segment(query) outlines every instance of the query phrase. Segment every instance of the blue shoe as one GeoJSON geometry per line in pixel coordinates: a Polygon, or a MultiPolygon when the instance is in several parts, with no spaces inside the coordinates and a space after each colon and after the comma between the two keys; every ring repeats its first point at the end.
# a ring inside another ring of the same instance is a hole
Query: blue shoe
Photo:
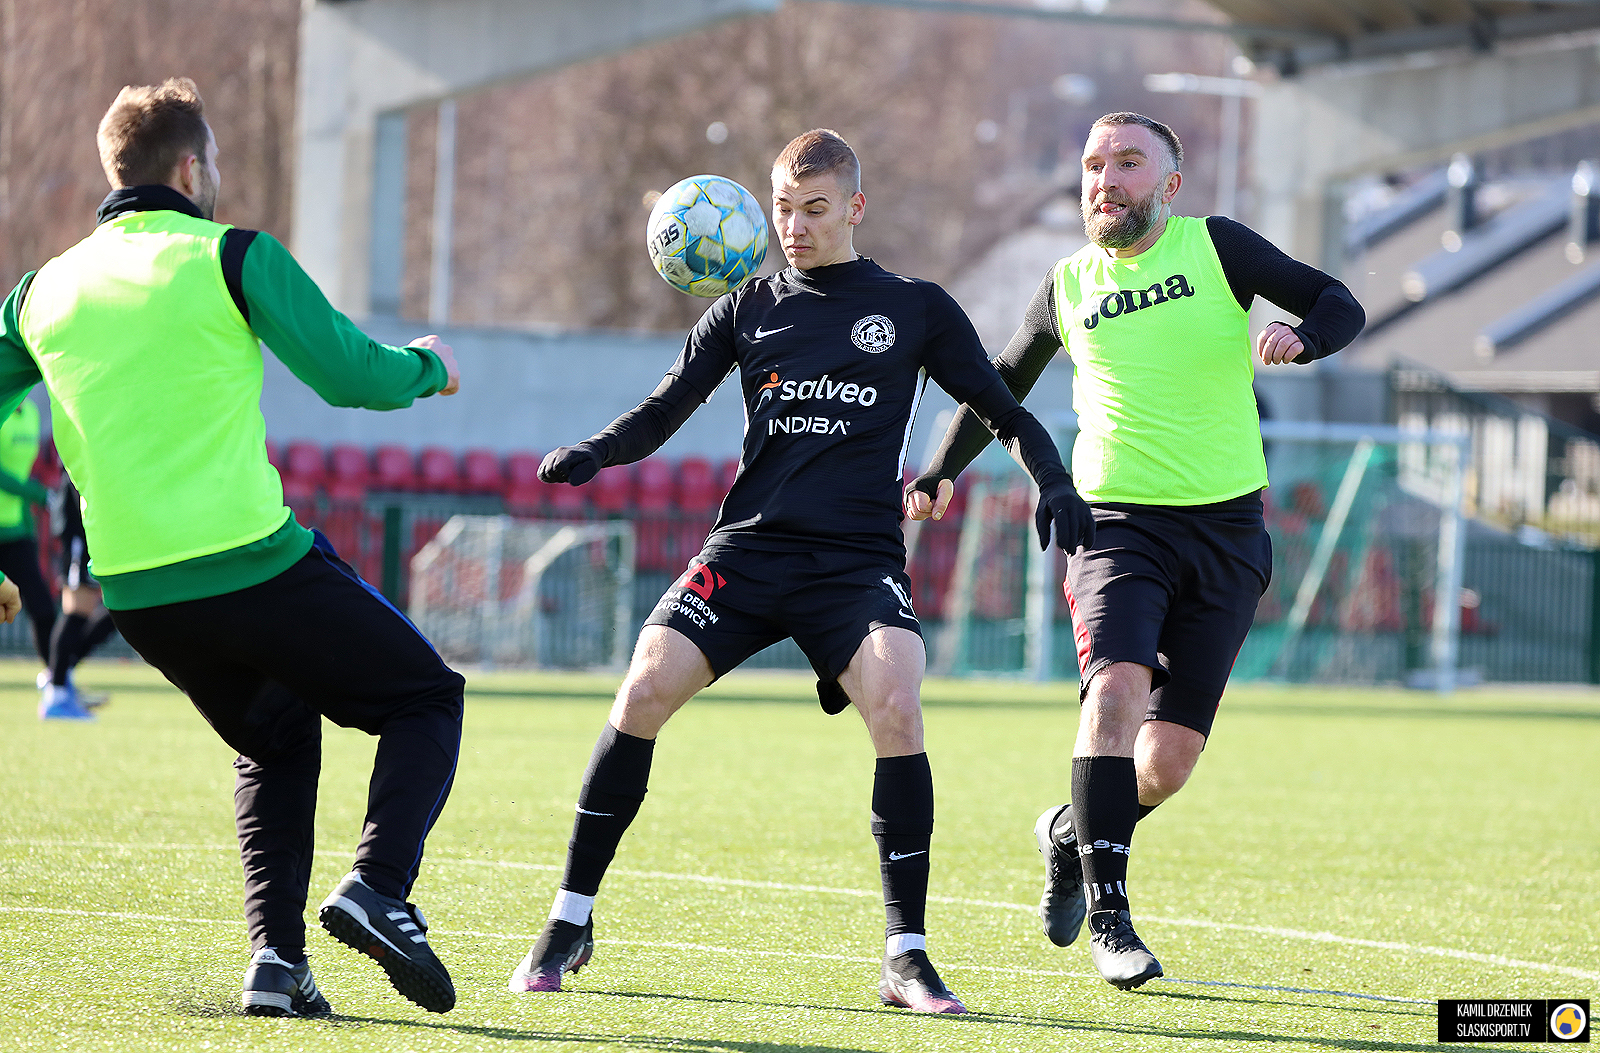
{"type": "Polygon", "coordinates": [[[83,705],[75,688],[70,685],[59,686],[52,684],[47,684],[41,693],[38,715],[41,720],[58,720],[91,721],[97,719],[83,705]]]}

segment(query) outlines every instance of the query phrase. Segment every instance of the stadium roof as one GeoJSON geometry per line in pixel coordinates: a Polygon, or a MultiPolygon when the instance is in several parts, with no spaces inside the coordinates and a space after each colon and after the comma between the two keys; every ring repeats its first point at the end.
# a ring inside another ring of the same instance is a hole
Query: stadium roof
{"type": "Polygon", "coordinates": [[[1225,21],[1131,12],[1117,6],[1106,12],[1055,0],[847,0],[854,3],[950,13],[1011,16],[1125,27],[1227,33],[1257,62],[1273,64],[1286,76],[1317,65],[1461,48],[1487,52],[1500,43],[1600,28],[1600,0],[1205,0],[1225,21]]]}
{"type": "Polygon", "coordinates": [[[1487,51],[1499,42],[1600,28],[1600,3],[1595,0],[1206,0],[1237,25],[1251,27],[1238,33],[1242,46],[1260,61],[1271,61],[1287,74],[1313,65],[1453,48],[1487,51]]]}

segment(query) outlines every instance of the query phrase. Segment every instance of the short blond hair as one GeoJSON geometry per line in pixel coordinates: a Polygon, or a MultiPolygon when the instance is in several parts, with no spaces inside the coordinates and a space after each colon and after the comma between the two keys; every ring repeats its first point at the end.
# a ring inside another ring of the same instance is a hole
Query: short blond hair
{"type": "Polygon", "coordinates": [[[189,154],[205,158],[209,132],[204,116],[203,103],[193,79],[175,76],[156,86],[124,86],[98,125],[97,140],[101,162],[107,178],[114,187],[165,183],[176,166],[189,154]]]}
{"type": "Polygon", "coordinates": [[[774,171],[781,171],[795,182],[828,174],[835,174],[843,190],[852,195],[860,191],[860,167],[858,158],[848,143],[836,132],[830,129],[818,128],[806,132],[790,141],[774,162],[774,171]]]}

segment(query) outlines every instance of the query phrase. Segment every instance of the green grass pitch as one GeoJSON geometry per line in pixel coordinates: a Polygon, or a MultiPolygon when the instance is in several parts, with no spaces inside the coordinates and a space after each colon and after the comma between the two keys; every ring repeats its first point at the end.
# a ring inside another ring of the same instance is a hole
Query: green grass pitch
{"type": "Polygon", "coordinates": [[[938,795],[929,950],[973,1015],[930,1019],[879,1006],[875,993],[883,923],[867,815],[873,760],[859,719],[821,715],[807,678],[734,674],[707,692],[669,724],[657,749],[651,792],[598,900],[597,957],[557,995],[509,995],[505,979],[542,924],[563,857],[577,786],[617,678],[500,673],[472,675],[461,769],[416,890],[461,997],[452,1014],[431,1016],[396,996],[374,966],[316,928],[313,907],[348,865],[359,827],[373,740],[328,725],[308,950],[337,1015],[328,1021],[247,1019],[235,1007],[247,955],[231,814],[231,756],[184,699],[147,668],[106,661],[81,670],[84,686],[111,690],[115,701],[94,726],[39,723],[31,665],[0,663],[0,1049],[322,1051],[540,1050],[831,1053],[938,1050],[1436,1050],[1435,1038],[1435,998],[1451,997],[1600,998],[1600,692],[1479,688],[1446,698],[1398,691],[1237,688],[1225,699],[1214,737],[1189,787],[1140,825],[1129,877],[1138,925],[1169,976],[1128,994],[1096,977],[1084,946],[1051,948],[1033,915],[1043,871],[1030,834],[1035,815],[1064,796],[1077,711],[1070,688],[1005,682],[930,682],[925,715],[938,795]]]}

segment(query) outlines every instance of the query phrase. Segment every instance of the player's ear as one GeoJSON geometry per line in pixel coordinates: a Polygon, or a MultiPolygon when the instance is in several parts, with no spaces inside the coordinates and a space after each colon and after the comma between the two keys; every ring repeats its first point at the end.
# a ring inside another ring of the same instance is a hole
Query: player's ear
{"type": "Polygon", "coordinates": [[[852,197],[849,204],[849,216],[848,221],[852,226],[860,223],[864,217],[865,201],[863,192],[857,191],[852,197]]]}
{"type": "Polygon", "coordinates": [[[1163,196],[1163,203],[1170,203],[1177,193],[1182,181],[1182,172],[1174,171],[1168,175],[1163,196]]]}

